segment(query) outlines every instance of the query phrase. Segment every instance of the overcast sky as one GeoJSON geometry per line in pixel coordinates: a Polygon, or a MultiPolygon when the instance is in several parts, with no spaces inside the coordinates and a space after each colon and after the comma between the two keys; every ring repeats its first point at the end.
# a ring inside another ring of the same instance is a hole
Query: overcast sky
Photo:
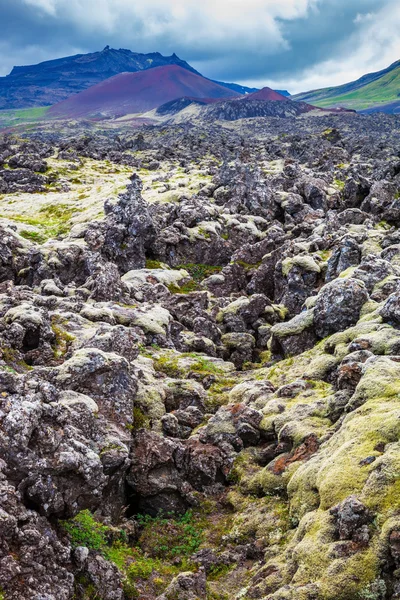
{"type": "Polygon", "coordinates": [[[14,65],[32,64],[57,57],[100,50],[107,44],[115,48],[127,48],[139,52],[157,51],[169,55],[175,52],[207,77],[262,87],[286,88],[293,93],[348,82],[368,72],[382,69],[400,58],[400,0],[72,0],[0,0],[0,21],[2,28],[0,43],[0,75],[6,75],[14,65]]]}

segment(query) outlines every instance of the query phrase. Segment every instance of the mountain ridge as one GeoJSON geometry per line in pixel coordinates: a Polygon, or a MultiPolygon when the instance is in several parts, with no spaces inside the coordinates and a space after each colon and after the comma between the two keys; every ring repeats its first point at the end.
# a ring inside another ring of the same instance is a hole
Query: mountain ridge
{"type": "MultiPolygon", "coordinates": [[[[202,75],[188,63],[180,58],[174,53],[170,56],[165,56],[158,52],[144,54],[121,48],[116,50],[107,46],[101,51],[84,54],[78,54],[45,61],[33,65],[14,66],[10,73],[4,77],[0,77],[0,110],[7,109],[35,108],[45,106],[51,106],[104,81],[116,75],[127,72],[134,73],[162,66],[177,65],[197,75],[202,75]]],[[[234,83],[226,83],[209,79],[214,83],[229,90],[242,94],[248,94],[259,90],[257,88],[251,88],[234,83]]]]}
{"type": "Polygon", "coordinates": [[[312,103],[321,107],[341,107],[354,109],[360,111],[378,111],[392,113],[400,110],[400,60],[393,63],[388,67],[380,71],[367,74],[352,82],[347,83],[340,86],[324,88],[309,91],[294,95],[292,99],[312,103]]]}
{"type": "Polygon", "coordinates": [[[0,109],[5,108],[9,109],[26,108],[41,106],[50,106],[122,72],[137,72],[171,64],[176,64],[194,73],[199,73],[185,61],[181,60],[176,54],[166,57],[159,53],[141,54],[125,49],[116,50],[106,46],[102,51],[86,54],[79,54],[48,61],[33,65],[14,67],[9,75],[0,79],[0,109]]]}

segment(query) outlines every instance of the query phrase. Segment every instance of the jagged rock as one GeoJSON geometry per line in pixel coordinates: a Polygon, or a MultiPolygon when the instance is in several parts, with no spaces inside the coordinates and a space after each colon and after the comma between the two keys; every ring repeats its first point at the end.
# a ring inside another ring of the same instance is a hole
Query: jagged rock
{"type": "Polygon", "coordinates": [[[397,327],[400,325],[400,297],[398,292],[395,293],[389,296],[389,297],[380,311],[383,320],[392,324],[397,327]]]}
{"type": "Polygon", "coordinates": [[[340,540],[344,540],[351,539],[361,545],[367,545],[369,540],[369,529],[368,525],[372,522],[373,516],[369,510],[354,496],[350,496],[339,505],[332,508],[330,512],[334,518],[338,536],[340,540]]]}
{"type": "Polygon", "coordinates": [[[317,298],[314,315],[314,325],[316,334],[321,338],[336,332],[344,330],[357,322],[363,305],[369,298],[368,293],[363,283],[357,280],[351,279],[336,280],[323,287],[317,298]]]}
{"type": "Polygon", "coordinates": [[[229,460],[216,446],[201,443],[192,438],[186,442],[163,438],[156,434],[142,429],[135,435],[132,457],[132,463],[127,478],[128,483],[139,500],[139,509],[153,515],[160,513],[181,513],[193,503],[193,492],[196,490],[200,492],[218,488],[228,474],[230,466],[229,460]]]}
{"type": "Polygon", "coordinates": [[[179,574],[170,584],[164,594],[158,597],[157,600],[205,600],[207,591],[206,588],[206,578],[204,570],[200,569],[199,573],[194,573],[188,572],[179,574]]]}
{"type": "Polygon", "coordinates": [[[122,275],[131,270],[145,267],[145,249],[150,247],[154,240],[154,227],[145,202],[141,197],[142,183],[138,176],[133,175],[126,192],[120,195],[116,204],[108,200],[105,205],[105,212],[106,218],[105,223],[91,224],[86,233],[85,239],[91,249],[98,251],[109,261],[114,262],[122,275]]]}
{"type": "Polygon", "coordinates": [[[0,137],[0,190],[3,194],[0,237],[0,596],[14,600],[69,600],[93,596],[114,600],[130,596],[190,599],[221,596],[289,600],[383,599],[400,596],[396,473],[399,469],[399,410],[398,405],[400,337],[397,298],[400,274],[398,115],[317,114],[298,120],[287,115],[290,102],[236,101],[195,108],[197,118],[188,124],[180,101],[162,126],[144,126],[139,134],[93,126],[82,136],[79,122],[50,126],[43,120],[39,131],[0,137]],[[133,168],[143,176],[143,185],[134,174],[125,193],[106,202],[104,221],[101,212],[103,190],[123,188],[133,168]],[[211,576],[207,592],[203,571],[171,577],[184,567],[188,555],[211,576]],[[224,118],[251,117],[225,127],[210,120],[218,114],[224,118]],[[272,120],[257,116],[267,109],[276,115],[272,120]]]}

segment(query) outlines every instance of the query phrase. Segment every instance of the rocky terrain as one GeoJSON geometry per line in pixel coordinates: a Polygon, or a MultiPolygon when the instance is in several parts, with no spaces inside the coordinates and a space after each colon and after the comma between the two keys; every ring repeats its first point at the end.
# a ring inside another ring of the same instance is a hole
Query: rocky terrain
{"type": "Polygon", "coordinates": [[[392,600],[400,599],[400,117],[385,115],[306,115],[282,119],[269,117],[153,126],[120,131],[61,124],[3,135],[0,141],[0,594],[2,600],[392,600]]]}

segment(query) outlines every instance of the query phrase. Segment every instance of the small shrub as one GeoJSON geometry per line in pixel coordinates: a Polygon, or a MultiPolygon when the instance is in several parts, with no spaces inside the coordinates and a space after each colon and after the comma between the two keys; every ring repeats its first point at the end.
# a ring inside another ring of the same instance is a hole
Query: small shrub
{"type": "Polygon", "coordinates": [[[177,519],[171,518],[145,516],[139,515],[138,520],[143,529],[140,541],[143,548],[151,557],[167,560],[172,560],[176,558],[186,559],[199,549],[203,539],[201,521],[194,518],[192,511],[187,511],[183,516],[177,519]]]}
{"type": "Polygon", "coordinates": [[[62,526],[70,538],[73,547],[84,546],[92,550],[104,551],[107,545],[107,535],[108,527],[95,520],[89,510],[84,510],[71,520],[62,522],[62,526]]]}

